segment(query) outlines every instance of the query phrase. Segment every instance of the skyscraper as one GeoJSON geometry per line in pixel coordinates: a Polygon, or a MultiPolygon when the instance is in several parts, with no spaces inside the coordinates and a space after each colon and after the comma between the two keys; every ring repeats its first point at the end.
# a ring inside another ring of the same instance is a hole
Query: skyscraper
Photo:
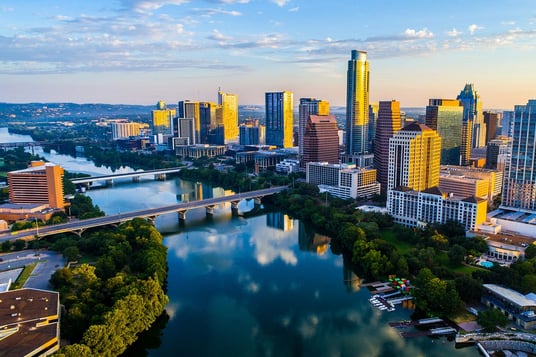
{"type": "Polygon", "coordinates": [[[377,180],[381,185],[382,192],[386,192],[388,179],[389,149],[389,140],[395,133],[401,129],[402,125],[400,111],[400,103],[394,100],[392,101],[379,101],[378,116],[376,121],[374,153],[374,166],[377,171],[377,180]]]}
{"type": "Polygon", "coordinates": [[[374,152],[374,145],[376,132],[376,128],[378,116],[379,104],[377,103],[372,103],[370,104],[369,105],[369,114],[368,137],[368,151],[372,153],[374,152]]]}
{"type": "Polygon", "coordinates": [[[176,113],[176,109],[168,109],[166,105],[162,100],[157,103],[157,109],[152,111],[152,125],[153,135],[161,134],[164,135],[172,135],[172,120],[176,113]]]}
{"type": "Polygon", "coordinates": [[[513,141],[510,162],[507,166],[505,175],[502,202],[502,207],[508,208],[512,208],[517,210],[536,211],[536,122],[536,99],[530,99],[526,105],[517,105],[514,107],[513,130],[513,141]]]}
{"type": "Polygon", "coordinates": [[[218,92],[218,103],[221,107],[219,113],[221,116],[221,120],[219,120],[223,126],[224,134],[224,143],[237,142],[239,133],[238,126],[238,99],[237,95],[222,92],[220,89],[218,92]]]}
{"type": "Polygon", "coordinates": [[[436,131],[422,124],[412,123],[399,130],[389,141],[389,158],[388,181],[388,190],[400,187],[408,188],[417,191],[422,191],[439,185],[440,162],[441,148],[441,138],[436,131]]]}
{"type": "MultiPolygon", "coordinates": [[[[212,143],[215,144],[224,144],[221,142],[210,142],[215,140],[215,138],[211,138],[211,135],[218,125],[217,120],[216,110],[218,106],[212,102],[199,102],[199,116],[200,126],[199,130],[200,136],[200,141],[197,143],[206,144],[212,143]]],[[[223,141],[223,136],[220,140],[223,141]]]]}
{"type": "Polygon", "coordinates": [[[441,146],[441,164],[459,165],[465,161],[469,161],[470,151],[467,151],[468,146],[462,144],[467,143],[463,139],[463,116],[464,108],[458,100],[446,99],[430,99],[429,104],[426,108],[426,112],[425,125],[436,131],[440,136],[442,141],[441,146]]]}
{"type": "Polygon", "coordinates": [[[287,148],[293,146],[293,93],[289,91],[284,91],[282,92],[269,92],[265,93],[266,127],[266,144],[287,148]]]}
{"type": "Polygon", "coordinates": [[[464,88],[456,98],[460,101],[464,108],[463,117],[464,122],[472,122],[472,147],[476,148],[485,146],[486,136],[486,124],[484,123],[482,111],[482,103],[479,95],[475,89],[473,84],[466,84],[464,88]]]}
{"type": "Polygon", "coordinates": [[[346,124],[346,136],[347,154],[361,154],[367,152],[368,148],[369,103],[369,63],[367,60],[367,52],[363,51],[351,50],[351,58],[348,62],[347,79],[346,124]]]}
{"type": "Polygon", "coordinates": [[[311,162],[327,162],[333,164],[339,163],[338,147],[338,136],[337,121],[333,115],[322,116],[320,115],[309,115],[304,134],[303,166],[305,167],[306,163],[311,162]]]}
{"type": "Polygon", "coordinates": [[[303,156],[303,151],[304,137],[305,129],[309,115],[329,115],[330,109],[329,102],[313,98],[300,98],[299,109],[299,117],[298,138],[299,154],[300,160],[303,156]]]}
{"type": "Polygon", "coordinates": [[[492,140],[496,137],[499,121],[499,115],[500,114],[492,112],[487,111],[483,112],[483,119],[486,125],[486,139],[485,143],[486,145],[492,140]]]}
{"type": "Polygon", "coordinates": [[[195,143],[200,143],[200,137],[201,139],[200,130],[201,126],[200,117],[200,112],[199,101],[193,101],[187,100],[183,101],[178,101],[178,118],[191,118],[194,120],[195,138],[195,143]]]}

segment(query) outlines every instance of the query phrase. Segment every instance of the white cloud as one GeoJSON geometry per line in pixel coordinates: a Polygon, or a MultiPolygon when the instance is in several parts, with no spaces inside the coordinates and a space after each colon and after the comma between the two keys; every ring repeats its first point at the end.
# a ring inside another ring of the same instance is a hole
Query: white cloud
{"type": "Polygon", "coordinates": [[[447,35],[451,37],[456,37],[462,34],[462,32],[456,30],[456,28],[451,29],[453,30],[447,31],[447,35]]]}
{"type": "Polygon", "coordinates": [[[290,0],[270,0],[278,6],[281,7],[285,6],[286,4],[290,2],[290,0]]]}
{"type": "Polygon", "coordinates": [[[421,30],[409,29],[409,28],[405,30],[404,35],[409,38],[433,38],[434,34],[426,28],[424,28],[421,30]]]}
{"type": "Polygon", "coordinates": [[[516,24],[516,22],[514,21],[501,21],[500,23],[501,25],[505,25],[512,26],[516,24]]]}
{"type": "Polygon", "coordinates": [[[298,12],[300,8],[298,6],[296,7],[291,8],[287,11],[292,12],[298,12]]]}
{"type": "Polygon", "coordinates": [[[475,24],[472,24],[468,26],[468,30],[472,36],[474,34],[476,30],[479,30],[484,28],[475,24]]]}

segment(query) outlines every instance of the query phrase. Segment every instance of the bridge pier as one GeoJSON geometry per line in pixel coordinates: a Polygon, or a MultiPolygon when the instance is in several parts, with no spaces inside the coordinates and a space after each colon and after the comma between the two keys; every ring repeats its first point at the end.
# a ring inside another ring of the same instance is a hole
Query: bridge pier
{"type": "Polygon", "coordinates": [[[113,186],[113,181],[114,180],[110,179],[105,181],[107,187],[108,186],[113,186]]]}
{"type": "Polygon", "coordinates": [[[154,227],[155,222],[154,224],[155,219],[159,216],[157,215],[153,215],[155,216],[148,216],[147,219],[154,227]]]}
{"type": "Polygon", "coordinates": [[[214,212],[214,209],[215,205],[208,205],[210,206],[206,206],[206,216],[210,216],[209,217],[213,216],[214,212]]]}
{"type": "Polygon", "coordinates": [[[233,218],[238,216],[238,205],[240,201],[236,200],[238,201],[231,201],[231,210],[233,218]]]}
{"type": "Polygon", "coordinates": [[[158,174],[154,176],[155,178],[155,180],[161,181],[165,181],[167,176],[166,175],[165,173],[161,173],[163,174],[158,174]]]}
{"type": "Polygon", "coordinates": [[[254,208],[260,208],[262,201],[262,197],[254,197],[254,208]]]}
{"type": "Polygon", "coordinates": [[[179,221],[179,223],[184,223],[186,219],[186,214],[187,210],[180,210],[176,213],[178,213],[179,221]]]}
{"type": "Polygon", "coordinates": [[[140,176],[136,176],[132,177],[132,182],[136,183],[140,182],[140,176]]]}

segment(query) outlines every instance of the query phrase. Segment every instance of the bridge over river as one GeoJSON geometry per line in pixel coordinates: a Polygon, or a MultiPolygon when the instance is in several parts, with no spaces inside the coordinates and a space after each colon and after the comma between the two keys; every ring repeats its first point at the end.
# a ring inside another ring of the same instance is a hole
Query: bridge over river
{"type": "Polygon", "coordinates": [[[77,178],[71,179],[72,183],[76,185],[83,185],[88,186],[94,182],[103,181],[110,183],[115,179],[126,178],[131,178],[136,181],[142,176],[149,175],[154,175],[155,178],[160,179],[165,179],[167,173],[168,174],[178,172],[185,167],[171,167],[173,168],[139,171],[128,173],[112,174],[110,175],[96,176],[77,178]]]}
{"type": "Polygon", "coordinates": [[[287,189],[286,185],[225,196],[169,205],[155,208],[151,208],[100,217],[82,220],[77,220],[62,224],[38,227],[34,229],[29,229],[0,235],[0,242],[8,240],[27,239],[37,236],[41,237],[56,234],[70,232],[80,235],[86,230],[91,228],[121,223],[136,218],[145,218],[153,220],[160,215],[177,212],[180,220],[185,220],[187,211],[193,209],[205,207],[207,215],[212,215],[214,207],[218,205],[231,202],[231,209],[236,213],[238,209],[237,206],[240,201],[248,199],[254,199],[258,205],[262,197],[274,194],[287,189]]]}

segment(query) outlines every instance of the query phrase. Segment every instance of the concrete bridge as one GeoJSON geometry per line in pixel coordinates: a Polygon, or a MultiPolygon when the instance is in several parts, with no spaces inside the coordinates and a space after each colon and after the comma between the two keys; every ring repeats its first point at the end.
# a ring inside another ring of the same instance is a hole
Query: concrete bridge
{"type": "Polygon", "coordinates": [[[128,212],[100,217],[89,219],[72,221],[67,223],[47,226],[43,226],[33,229],[29,229],[0,235],[0,243],[7,240],[26,239],[31,239],[37,236],[40,237],[62,233],[72,232],[80,236],[86,230],[95,227],[118,224],[136,218],[145,218],[153,222],[159,215],[177,212],[180,221],[184,221],[188,210],[205,207],[207,216],[213,215],[215,205],[231,202],[231,209],[234,215],[238,213],[238,203],[243,200],[248,199],[254,199],[256,205],[260,205],[262,197],[274,194],[287,189],[286,185],[265,189],[247,192],[196,201],[175,204],[171,205],[128,212]]]}
{"type": "Polygon", "coordinates": [[[174,168],[161,169],[149,170],[126,173],[97,176],[79,178],[71,179],[72,183],[76,185],[83,185],[88,188],[93,182],[104,181],[108,183],[113,183],[113,179],[126,178],[131,178],[135,181],[139,181],[140,176],[150,175],[154,175],[155,179],[165,179],[167,174],[179,172],[184,167],[172,167],[174,168]]]}

